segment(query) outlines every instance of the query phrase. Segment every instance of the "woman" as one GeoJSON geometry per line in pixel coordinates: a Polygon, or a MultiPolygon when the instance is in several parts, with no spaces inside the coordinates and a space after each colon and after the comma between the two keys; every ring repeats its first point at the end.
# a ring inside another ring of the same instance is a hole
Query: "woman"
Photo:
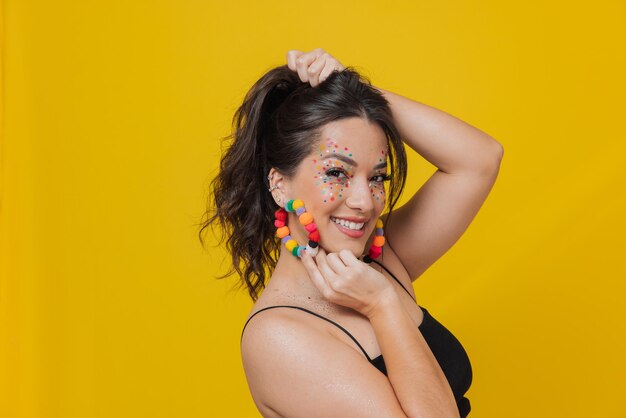
{"type": "Polygon", "coordinates": [[[253,399],[263,417],[465,417],[471,408],[464,395],[471,383],[472,369],[465,351],[457,339],[416,302],[412,282],[449,249],[467,228],[495,183],[504,148],[489,135],[443,112],[376,87],[320,48],[306,53],[295,50],[287,52],[287,65],[271,69],[252,87],[234,118],[233,142],[223,156],[220,172],[213,182],[215,211],[200,231],[217,221],[228,236],[227,245],[232,254],[233,268],[227,275],[237,271],[255,303],[242,332],[241,347],[243,364],[253,399]],[[439,168],[404,206],[393,209],[405,185],[407,165],[403,142],[439,168]]]}

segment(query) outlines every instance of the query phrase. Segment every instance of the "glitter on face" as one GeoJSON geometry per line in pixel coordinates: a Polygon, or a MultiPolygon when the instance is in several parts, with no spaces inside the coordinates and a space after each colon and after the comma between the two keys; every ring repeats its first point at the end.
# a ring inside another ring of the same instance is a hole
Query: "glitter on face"
{"type": "MultiPolygon", "coordinates": [[[[349,179],[353,176],[354,169],[351,165],[331,158],[323,159],[326,153],[335,153],[350,157],[353,155],[350,151],[348,147],[340,147],[333,138],[328,138],[325,143],[321,143],[318,149],[317,158],[312,160],[316,171],[314,177],[316,186],[320,191],[324,203],[335,202],[335,195],[340,199],[344,199],[344,193],[349,187],[350,183],[349,179]],[[326,173],[335,168],[339,170],[333,175],[327,175],[326,173]]],[[[385,183],[381,181],[370,180],[370,191],[372,198],[384,206],[386,202],[386,196],[385,183]]],[[[387,156],[384,148],[381,152],[382,157],[378,159],[378,163],[385,163],[387,156]]],[[[384,172],[376,173],[375,177],[382,176],[384,172]]]]}
{"type": "Polygon", "coordinates": [[[330,170],[336,168],[339,173],[345,172],[349,177],[353,171],[352,167],[339,160],[329,159],[323,160],[324,154],[329,152],[346,155],[348,150],[347,147],[340,148],[332,138],[328,138],[326,142],[321,144],[318,149],[318,159],[312,159],[316,169],[316,174],[312,177],[316,180],[315,184],[320,190],[321,194],[325,197],[324,202],[326,203],[335,201],[335,194],[340,198],[344,198],[342,192],[344,187],[348,187],[348,181],[346,174],[330,175],[325,174],[330,170]]]}
{"type": "MultiPolygon", "coordinates": [[[[384,182],[375,182],[371,181],[370,184],[370,191],[372,195],[372,198],[381,203],[385,206],[386,200],[386,192],[384,182]]],[[[386,159],[385,150],[382,150],[380,154],[385,155],[383,158],[379,158],[378,163],[382,163],[386,161],[386,159]]]]}

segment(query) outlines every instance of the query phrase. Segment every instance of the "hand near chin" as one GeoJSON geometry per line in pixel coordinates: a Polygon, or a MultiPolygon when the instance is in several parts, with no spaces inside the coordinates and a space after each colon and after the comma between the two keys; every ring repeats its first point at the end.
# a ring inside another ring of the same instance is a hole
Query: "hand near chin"
{"type": "Polygon", "coordinates": [[[335,70],[341,71],[346,68],[336,59],[321,48],[318,48],[309,52],[305,52],[297,50],[289,50],[287,53],[287,65],[292,71],[297,72],[302,82],[309,82],[313,88],[325,80],[335,70]]]}
{"type": "Polygon", "coordinates": [[[368,318],[378,304],[394,292],[393,288],[383,275],[355,257],[351,251],[343,250],[337,253],[326,253],[321,247],[314,258],[305,251],[301,258],[311,280],[326,299],[333,303],[352,308],[368,318]]]}

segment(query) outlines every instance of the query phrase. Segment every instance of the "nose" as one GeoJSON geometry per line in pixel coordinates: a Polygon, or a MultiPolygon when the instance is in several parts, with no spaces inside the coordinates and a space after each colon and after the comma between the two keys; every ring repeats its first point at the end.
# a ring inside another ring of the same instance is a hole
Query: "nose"
{"type": "Polygon", "coordinates": [[[369,180],[362,178],[355,178],[350,182],[348,195],[346,199],[346,205],[351,208],[364,214],[366,214],[372,211],[374,207],[372,193],[370,189],[370,185],[369,180]]]}

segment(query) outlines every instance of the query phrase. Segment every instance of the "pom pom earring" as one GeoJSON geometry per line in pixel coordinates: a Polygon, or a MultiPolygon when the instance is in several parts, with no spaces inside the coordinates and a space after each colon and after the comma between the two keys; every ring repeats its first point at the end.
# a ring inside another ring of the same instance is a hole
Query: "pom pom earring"
{"type": "MultiPolygon", "coordinates": [[[[277,229],[276,234],[282,241],[286,248],[296,257],[301,257],[302,251],[305,250],[313,257],[318,254],[320,236],[311,214],[306,211],[304,204],[300,199],[291,199],[286,203],[284,208],[280,208],[274,212],[275,218],[274,225],[277,229]],[[309,240],[307,246],[299,245],[297,241],[291,237],[289,228],[286,224],[287,218],[287,212],[296,213],[300,222],[308,232],[308,236],[309,240]]],[[[370,263],[381,255],[383,246],[385,241],[383,226],[383,221],[379,218],[376,223],[375,235],[373,239],[367,255],[364,256],[364,261],[370,263]]]]}
{"type": "Polygon", "coordinates": [[[277,229],[276,235],[281,239],[287,249],[295,256],[300,257],[303,250],[306,250],[308,254],[314,257],[318,251],[320,236],[311,214],[307,212],[302,201],[298,199],[291,199],[285,204],[285,208],[280,208],[275,211],[275,219],[274,224],[277,229]],[[291,237],[289,228],[286,226],[287,212],[291,212],[296,213],[300,222],[309,233],[309,243],[305,246],[299,245],[296,240],[291,237]]]}
{"type": "Polygon", "coordinates": [[[367,255],[364,256],[364,262],[370,263],[374,259],[380,256],[382,252],[382,246],[384,245],[385,241],[383,226],[383,221],[379,218],[376,223],[375,235],[373,239],[372,244],[369,250],[367,255]]]}

